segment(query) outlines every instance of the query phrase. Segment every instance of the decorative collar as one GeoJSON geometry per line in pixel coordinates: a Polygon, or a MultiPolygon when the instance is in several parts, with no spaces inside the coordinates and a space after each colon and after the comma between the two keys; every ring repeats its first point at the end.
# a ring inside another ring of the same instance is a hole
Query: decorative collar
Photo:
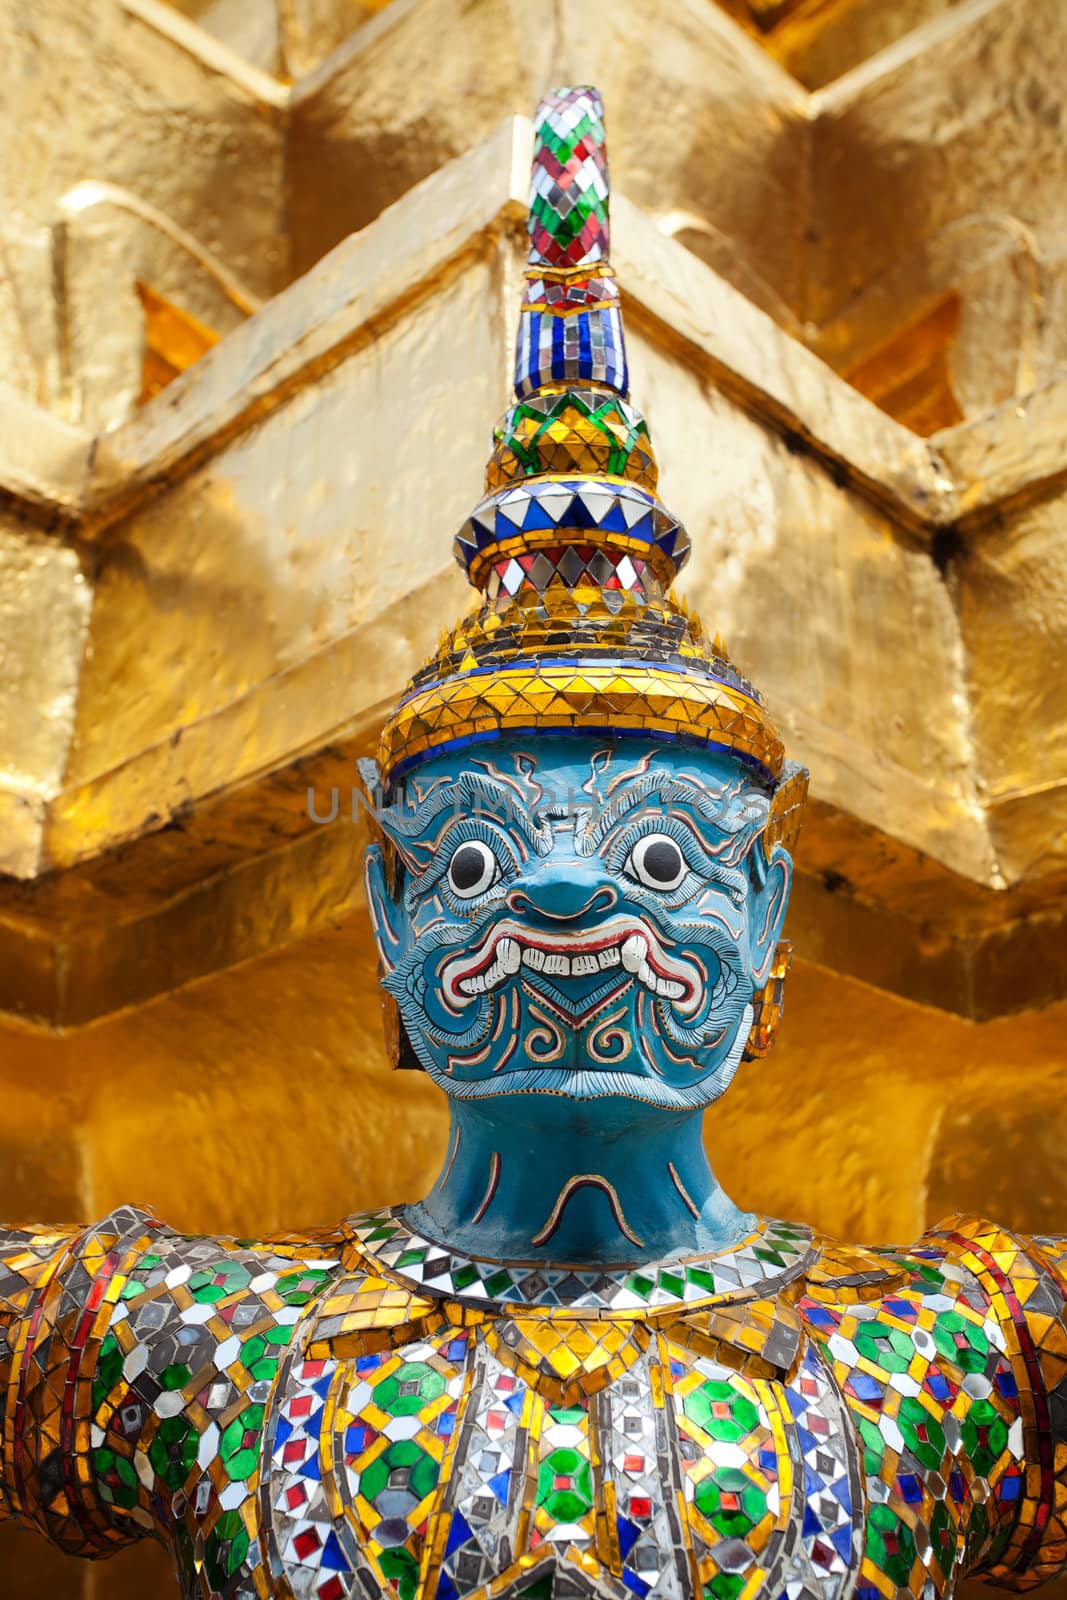
{"type": "Polygon", "coordinates": [[[816,1258],[810,1227],[761,1217],[756,1229],[733,1247],[720,1253],[671,1258],[632,1267],[598,1268],[536,1262],[505,1263],[470,1257],[412,1230],[397,1207],[359,1214],[347,1220],[345,1231],[359,1255],[370,1268],[422,1293],[484,1310],[509,1311],[518,1306],[579,1315],[636,1316],[771,1297],[803,1274],[816,1258]]]}

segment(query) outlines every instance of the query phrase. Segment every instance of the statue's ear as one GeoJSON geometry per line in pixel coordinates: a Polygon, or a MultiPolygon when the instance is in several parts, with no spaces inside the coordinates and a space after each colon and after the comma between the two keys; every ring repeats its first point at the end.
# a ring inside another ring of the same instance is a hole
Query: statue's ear
{"type": "Polygon", "coordinates": [[[380,771],[374,759],[359,759],[358,767],[362,801],[371,838],[364,855],[364,881],[374,937],[384,976],[394,968],[403,950],[404,910],[402,896],[403,875],[397,851],[382,829],[381,816],[383,797],[380,771]]]}
{"type": "Polygon", "coordinates": [[[403,925],[404,911],[399,884],[394,888],[394,875],[388,869],[385,851],[381,843],[371,843],[366,850],[364,858],[364,876],[367,900],[375,941],[384,974],[392,971],[403,951],[403,925]]]}
{"type": "Polygon", "coordinates": [[[750,958],[755,986],[759,987],[766,981],[783,926],[789,899],[792,879],[792,859],[787,850],[775,843],[767,856],[763,851],[763,842],[759,841],[752,853],[759,868],[753,872],[753,890],[749,912],[750,958]]]}
{"type": "MultiPolygon", "coordinates": [[[[366,889],[374,936],[379,956],[379,978],[385,978],[392,971],[403,951],[403,925],[404,909],[399,897],[393,897],[386,855],[381,844],[368,845],[364,862],[366,889]]],[[[383,986],[380,991],[387,1050],[390,1062],[394,1069],[425,1070],[412,1046],[395,997],[383,986]]]]}

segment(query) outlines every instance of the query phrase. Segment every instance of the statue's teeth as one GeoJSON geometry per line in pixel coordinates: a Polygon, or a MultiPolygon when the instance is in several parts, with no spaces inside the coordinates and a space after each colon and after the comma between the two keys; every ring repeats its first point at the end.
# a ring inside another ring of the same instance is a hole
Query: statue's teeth
{"type": "Polygon", "coordinates": [[[497,962],[506,974],[513,974],[517,972],[522,962],[523,951],[517,940],[509,937],[500,939],[496,953],[497,962]]]}
{"type": "MultiPolygon", "coordinates": [[[[684,1000],[687,991],[684,983],[660,974],[650,964],[648,938],[636,931],[620,945],[611,945],[594,952],[579,951],[570,955],[525,944],[517,937],[502,936],[494,948],[494,959],[489,967],[460,980],[458,986],[460,993],[471,996],[493,992],[523,967],[558,978],[588,976],[620,967],[653,994],[672,1001],[684,1000]]],[[[712,996],[713,1005],[722,1002],[737,986],[737,975],[724,963],[712,996]]]]}

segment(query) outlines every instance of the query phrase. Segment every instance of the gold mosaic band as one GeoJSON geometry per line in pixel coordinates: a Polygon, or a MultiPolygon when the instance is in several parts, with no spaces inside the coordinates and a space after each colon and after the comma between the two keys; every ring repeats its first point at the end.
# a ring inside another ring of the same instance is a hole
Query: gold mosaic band
{"type": "Polygon", "coordinates": [[[578,664],[531,661],[435,683],[405,701],[384,729],[378,757],[384,783],[401,774],[408,764],[461,741],[528,731],[593,731],[685,737],[695,743],[722,747],[749,759],[776,781],[785,765],[783,744],[756,702],[715,679],[662,669],[639,662],[601,663],[586,660],[578,664]]]}
{"type": "Polygon", "coordinates": [[[593,264],[585,263],[569,266],[552,265],[542,262],[524,269],[524,278],[535,281],[541,279],[564,282],[574,279],[587,279],[591,277],[615,279],[618,275],[607,260],[600,260],[593,264]]]}

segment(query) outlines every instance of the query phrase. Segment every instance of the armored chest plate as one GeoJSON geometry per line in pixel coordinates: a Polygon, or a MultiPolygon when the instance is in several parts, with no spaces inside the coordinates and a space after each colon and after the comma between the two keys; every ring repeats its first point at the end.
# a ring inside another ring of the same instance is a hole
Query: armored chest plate
{"type": "Polygon", "coordinates": [[[548,1396],[505,1325],[445,1329],[430,1339],[349,1361],[296,1360],[285,1376],[270,1437],[264,1511],[273,1564],[301,1600],[342,1600],[365,1594],[413,1599],[421,1582],[425,1600],[481,1596],[713,1596],[720,1600],[763,1593],[836,1600],[852,1588],[859,1558],[859,1465],[854,1433],[822,1357],[808,1344],[799,1349],[791,1377],[756,1377],[646,1327],[622,1339],[623,1370],[587,1397],[548,1396]]]}

